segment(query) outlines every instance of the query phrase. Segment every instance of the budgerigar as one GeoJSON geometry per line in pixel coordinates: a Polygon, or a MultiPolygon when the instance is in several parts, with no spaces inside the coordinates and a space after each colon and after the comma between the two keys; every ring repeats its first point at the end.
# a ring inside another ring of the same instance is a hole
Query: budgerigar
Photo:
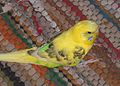
{"type": "Polygon", "coordinates": [[[72,27],[55,38],[49,43],[47,43],[38,48],[25,49],[25,50],[18,51],[5,54],[0,54],[0,61],[16,62],[21,63],[29,63],[33,64],[42,65],[51,68],[62,66],[76,66],[84,57],[90,49],[92,46],[97,36],[99,31],[98,29],[98,25],[93,21],[88,20],[84,20],[79,22],[72,27]]]}

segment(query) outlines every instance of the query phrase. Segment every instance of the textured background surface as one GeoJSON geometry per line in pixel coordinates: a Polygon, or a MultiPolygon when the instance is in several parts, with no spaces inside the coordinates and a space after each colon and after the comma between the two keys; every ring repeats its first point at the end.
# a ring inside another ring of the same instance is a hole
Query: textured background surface
{"type": "Polygon", "coordinates": [[[0,4],[3,5],[8,2],[12,3],[13,8],[10,12],[0,15],[0,53],[5,53],[32,47],[33,46],[40,46],[46,42],[49,41],[57,35],[61,33],[66,30],[77,22],[83,20],[88,19],[96,21],[99,25],[100,29],[100,33],[98,38],[96,42],[98,43],[98,45],[94,45],[93,47],[84,60],[85,61],[95,58],[99,59],[100,61],[83,66],[82,67],[80,63],[78,66],[70,68],[71,67],[65,67],[50,69],[40,66],[28,64],[23,64],[11,63],[1,62],[0,65],[0,86],[120,86],[120,1],[118,0],[0,0],[0,4]],[[42,28],[42,33],[41,31],[42,28]]]}

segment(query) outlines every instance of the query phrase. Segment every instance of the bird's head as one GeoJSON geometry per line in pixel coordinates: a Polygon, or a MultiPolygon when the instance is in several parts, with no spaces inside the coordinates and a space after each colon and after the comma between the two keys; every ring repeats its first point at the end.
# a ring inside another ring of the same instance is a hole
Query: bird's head
{"type": "Polygon", "coordinates": [[[85,43],[89,45],[90,43],[90,45],[93,44],[94,40],[95,40],[97,35],[98,35],[99,30],[98,29],[98,25],[93,21],[88,20],[84,20],[82,21],[81,21],[74,25],[74,26],[71,31],[72,31],[72,36],[74,41],[78,43],[82,43],[81,42],[85,43]]]}

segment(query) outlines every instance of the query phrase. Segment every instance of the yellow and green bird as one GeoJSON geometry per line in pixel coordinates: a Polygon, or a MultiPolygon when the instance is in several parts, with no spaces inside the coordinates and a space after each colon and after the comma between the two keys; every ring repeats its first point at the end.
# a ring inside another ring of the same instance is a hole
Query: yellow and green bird
{"type": "Polygon", "coordinates": [[[58,36],[52,41],[49,43],[47,43],[38,48],[34,47],[34,48],[22,50],[5,54],[0,54],[0,61],[14,62],[23,63],[29,63],[33,64],[42,65],[51,68],[62,66],[76,66],[84,57],[90,49],[92,46],[98,34],[99,30],[98,31],[98,26],[95,22],[88,20],[84,20],[82,21],[81,21],[76,24],[68,30],[64,32],[58,36]]]}

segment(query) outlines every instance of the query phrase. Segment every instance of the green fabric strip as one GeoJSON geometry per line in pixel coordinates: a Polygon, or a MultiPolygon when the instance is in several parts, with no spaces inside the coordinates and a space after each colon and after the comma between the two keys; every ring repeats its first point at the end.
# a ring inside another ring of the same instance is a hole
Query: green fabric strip
{"type": "Polygon", "coordinates": [[[9,18],[7,13],[4,14],[2,14],[2,16],[3,18],[10,27],[10,28],[14,33],[17,37],[19,37],[25,44],[26,42],[26,45],[30,48],[33,46],[29,43],[28,43],[27,39],[23,38],[17,31],[12,23],[9,18]]]}
{"type": "Polygon", "coordinates": [[[58,73],[56,73],[52,70],[54,69],[49,69],[47,73],[46,74],[46,78],[55,83],[56,86],[67,86],[67,82],[66,82],[59,77],[58,73]]]}

